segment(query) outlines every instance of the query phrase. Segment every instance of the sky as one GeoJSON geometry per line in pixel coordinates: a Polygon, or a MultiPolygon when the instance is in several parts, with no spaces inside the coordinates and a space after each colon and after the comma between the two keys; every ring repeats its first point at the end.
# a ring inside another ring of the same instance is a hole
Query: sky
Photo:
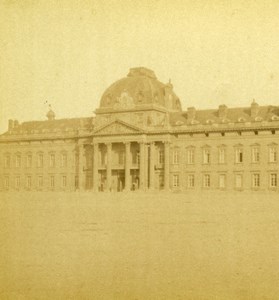
{"type": "Polygon", "coordinates": [[[88,0],[23,0],[0,0],[0,133],[7,129],[8,119],[16,119],[20,122],[31,120],[45,120],[50,103],[58,118],[64,118],[92,116],[99,103],[102,94],[109,85],[128,74],[130,68],[142,66],[152,69],[159,80],[166,83],[171,79],[175,92],[181,100],[183,109],[194,105],[197,109],[216,108],[221,104],[225,104],[229,107],[249,106],[254,98],[260,105],[279,105],[279,1],[264,0],[260,1],[237,1],[197,0],[179,1],[151,0],[147,1],[105,0],[92,1],[88,0]]]}

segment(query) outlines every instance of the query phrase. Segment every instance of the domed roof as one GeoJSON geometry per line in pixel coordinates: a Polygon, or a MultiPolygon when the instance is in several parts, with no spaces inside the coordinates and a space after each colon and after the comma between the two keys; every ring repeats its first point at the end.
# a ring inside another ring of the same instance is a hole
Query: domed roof
{"type": "Polygon", "coordinates": [[[142,107],[157,106],[166,108],[171,111],[181,111],[181,104],[179,99],[173,91],[173,87],[170,82],[166,84],[158,81],[153,71],[143,67],[136,68],[131,68],[127,76],[117,81],[107,88],[101,98],[100,105],[100,110],[116,110],[139,109],[142,107]]]}

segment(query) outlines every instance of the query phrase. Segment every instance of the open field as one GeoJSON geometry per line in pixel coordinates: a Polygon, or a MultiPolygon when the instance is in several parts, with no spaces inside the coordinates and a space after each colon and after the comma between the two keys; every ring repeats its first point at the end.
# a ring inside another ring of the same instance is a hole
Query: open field
{"type": "Polygon", "coordinates": [[[0,299],[153,299],[191,299],[196,300],[209,299],[236,300],[249,299],[254,300],[279,299],[279,193],[240,193],[212,192],[179,194],[162,193],[153,194],[121,193],[117,194],[69,193],[28,193],[0,194],[1,239],[0,256],[0,299]]]}

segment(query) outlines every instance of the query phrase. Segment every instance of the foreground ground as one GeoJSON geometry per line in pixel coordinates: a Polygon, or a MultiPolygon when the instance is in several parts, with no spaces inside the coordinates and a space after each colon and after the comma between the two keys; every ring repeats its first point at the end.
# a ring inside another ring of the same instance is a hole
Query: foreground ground
{"type": "Polygon", "coordinates": [[[208,193],[198,194],[129,194],[51,193],[47,194],[35,193],[0,194],[0,210],[1,224],[0,237],[0,299],[151,299],[236,300],[249,299],[254,300],[279,299],[279,193],[233,193],[208,193]]]}

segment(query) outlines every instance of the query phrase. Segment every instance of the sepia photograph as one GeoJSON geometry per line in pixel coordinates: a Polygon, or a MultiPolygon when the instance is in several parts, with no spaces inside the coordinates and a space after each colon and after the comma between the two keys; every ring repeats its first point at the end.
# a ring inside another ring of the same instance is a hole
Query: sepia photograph
{"type": "Polygon", "coordinates": [[[279,2],[272,0],[209,0],[145,0],[139,1],[117,0],[0,0],[0,300],[250,300],[279,300],[279,23],[279,2]]]}

